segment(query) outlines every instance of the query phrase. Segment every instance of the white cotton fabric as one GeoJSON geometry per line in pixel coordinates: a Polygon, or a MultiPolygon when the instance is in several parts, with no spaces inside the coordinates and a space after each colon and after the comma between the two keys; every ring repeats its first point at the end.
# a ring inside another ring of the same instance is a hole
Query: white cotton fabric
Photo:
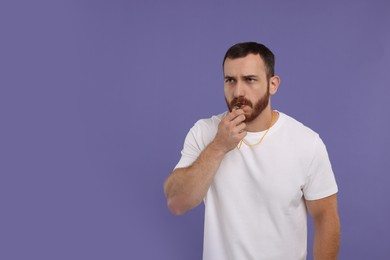
{"type": "MultiPolygon", "coordinates": [[[[260,145],[250,147],[243,144],[240,149],[235,149],[226,154],[204,200],[205,208],[204,247],[203,260],[301,260],[306,259],[307,251],[307,214],[304,200],[320,199],[336,193],[338,189],[325,146],[318,134],[294,119],[279,111],[279,117],[260,145]]],[[[189,132],[186,138],[180,161],[175,168],[186,167],[192,164],[203,150],[212,140],[215,136],[219,122],[226,113],[207,119],[199,120],[189,132]]],[[[248,143],[257,143],[265,132],[249,132],[245,138],[248,143]]]]}

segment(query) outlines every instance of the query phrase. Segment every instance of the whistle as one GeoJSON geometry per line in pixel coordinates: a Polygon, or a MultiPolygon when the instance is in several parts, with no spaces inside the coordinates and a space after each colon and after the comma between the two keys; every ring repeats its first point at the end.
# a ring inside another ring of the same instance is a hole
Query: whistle
{"type": "Polygon", "coordinates": [[[234,110],[240,109],[242,105],[241,103],[238,103],[234,106],[234,110]]]}

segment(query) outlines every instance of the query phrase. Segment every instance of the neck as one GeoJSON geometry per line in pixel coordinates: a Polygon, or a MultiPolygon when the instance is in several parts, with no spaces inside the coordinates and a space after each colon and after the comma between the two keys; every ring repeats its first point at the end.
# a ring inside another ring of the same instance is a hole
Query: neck
{"type": "Polygon", "coordinates": [[[252,122],[248,123],[245,129],[248,132],[259,132],[264,131],[268,129],[276,122],[278,117],[278,113],[273,111],[269,105],[267,108],[263,110],[261,114],[254,120],[252,122]],[[274,117],[273,115],[274,112],[274,117]]]}

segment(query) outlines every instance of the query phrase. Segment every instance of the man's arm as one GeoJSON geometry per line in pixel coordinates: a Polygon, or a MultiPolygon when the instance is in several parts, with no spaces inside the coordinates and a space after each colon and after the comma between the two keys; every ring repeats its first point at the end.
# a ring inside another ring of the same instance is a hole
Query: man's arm
{"type": "Polygon", "coordinates": [[[337,203],[337,195],[335,194],[328,197],[322,199],[316,200],[306,200],[306,205],[309,212],[313,219],[314,225],[314,260],[336,260],[338,255],[339,246],[340,240],[340,223],[338,214],[337,203]]]}
{"type": "Polygon", "coordinates": [[[164,192],[167,199],[168,208],[176,215],[182,214],[200,204],[205,196],[222,161],[226,153],[235,148],[239,142],[245,137],[246,133],[244,129],[246,125],[242,122],[246,119],[242,110],[239,109],[232,112],[223,118],[219,124],[217,133],[214,139],[201,153],[195,162],[191,166],[184,168],[178,168],[173,171],[164,183],[164,192]]]}

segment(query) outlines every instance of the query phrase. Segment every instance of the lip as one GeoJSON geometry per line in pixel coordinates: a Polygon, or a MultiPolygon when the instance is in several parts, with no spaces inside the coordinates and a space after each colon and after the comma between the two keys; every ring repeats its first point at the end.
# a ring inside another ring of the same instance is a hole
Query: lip
{"type": "Polygon", "coordinates": [[[237,109],[242,109],[245,105],[242,103],[238,103],[234,105],[234,108],[237,109]]]}

